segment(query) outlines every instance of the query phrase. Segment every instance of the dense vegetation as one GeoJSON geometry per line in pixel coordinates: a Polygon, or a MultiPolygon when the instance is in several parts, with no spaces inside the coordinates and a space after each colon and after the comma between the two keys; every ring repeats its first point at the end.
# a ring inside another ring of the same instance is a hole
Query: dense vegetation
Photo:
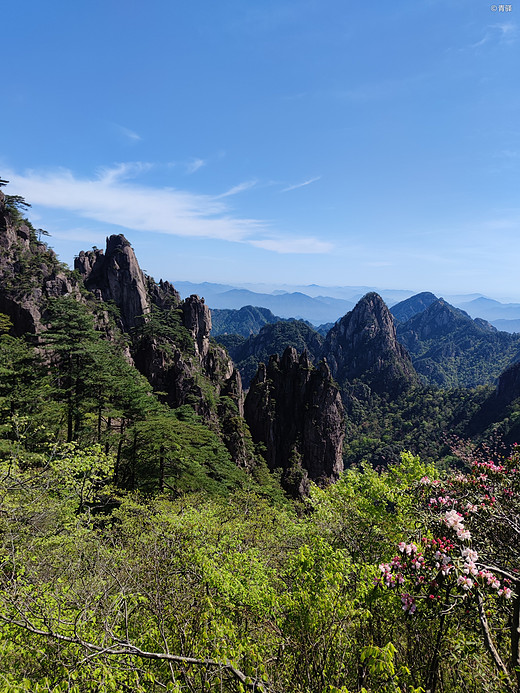
{"type": "Polygon", "coordinates": [[[501,373],[512,363],[517,360],[520,349],[520,336],[499,331],[484,320],[471,319],[469,315],[439,299],[397,327],[398,338],[407,348],[411,356],[415,368],[429,384],[441,387],[473,387],[493,384],[501,373]]]}
{"type": "Polygon", "coordinates": [[[42,444],[36,449],[19,429],[3,456],[0,470],[2,571],[0,575],[0,691],[245,691],[363,691],[396,693],[400,691],[501,692],[518,690],[517,657],[518,588],[519,454],[493,463],[476,459],[466,474],[450,474],[438,481],[435,471],[407,453],[400,463],[379,474],[368,467],[349,470],[335,486],[313,492],[301,512],[286,504],[273,504],[246,487],[221,497],[175,491],[149,495],[123,492],[114,485],[114,458],[98,445],[42,444]]]}
{"type": "Polygon", "coordinates": [[[324,339],[307,322],[300,320],[291,320],[264,325],[258,334],[253,334],[246,340],[238,339],[233,335],[225,335],[217,336],[216,340],[227,348],[241,374],[244,387],[248,388],[258,368],[260,362],[267,363],[271,354],[282,354],[288,346],[293,346],[300,353],[306,350],[312,362],[319,354],[324,339]]]}
{"type": "Polygon", "coordinates": [[[248,305],[238,309],[214,309],[211,311],[212,319],[212,335],[240,335],[246,338],[253,334],[257,334],[264,325],[284,321],[283,319],[273,314],[269,309],[265,308],[248,305]]]}

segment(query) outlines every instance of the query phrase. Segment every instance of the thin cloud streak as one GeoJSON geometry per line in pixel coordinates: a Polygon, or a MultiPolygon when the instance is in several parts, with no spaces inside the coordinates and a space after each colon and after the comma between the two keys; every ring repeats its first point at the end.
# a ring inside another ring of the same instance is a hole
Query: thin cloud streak
{"type": "Polygon", "coordinates": [[[113,168],[101,170],[96,179],[78,179],[69,170],[63,169],[48,173],[26,172],[23,176],[11,171],[5,171],[13,187],[33,204],[67,211],[88,219],[137,231],[150,231],[186,237],[213,239],[244,243],[276,252],[289,253],[323,253],[330,251],[330,244],[311,238],[289,239],[273,238],[273,231],[269,228],[269,238],[263,240],[262,235],[268,231],[268,223],[263,220],[235,217],[223,198],[252,186],[252,182],[239,184],[219,197],[170,188],[153,188],[124,180],[147,169],[150,165],[137,162],[127,164],[119,164],[113,168]]]}
{"type": "Polygon", "coordinates": [[[513,21],[493,24],[488,26],[482,39],[473,44],[470,45],[470,48],[478,48],[494,40],[499,44],[505,43],[510,44],[516,41],[517,37],[517,26],[513,21]]]}
{"type": "Polygon", "coordinates": [[[256,247],[283,254],[322,254],[329,253],[333,247],[332,243],[321,241],[311,237],[306,238],[267,239],[263,240],[250,240],[250,244],[256,247]]]}
{"type": "Polygon", "coordinates": [[[136,161],[137,162],[128,162],[115,164],[114,166],[109,168],[103,167],[99,169],[99,177],[101,181],[109,184],[117,182],[121,180],[134,178],[141,174],[150,170],[154,167],[153,163],[136,161]]]}
{"type": "Polygon", "coordinates": [[[201,168],[205,166],[207,162],[202,159],[199,158],[195,159],[186,166],[186,172],[190,175],[194,173],[201,168]]]}
{"type": "Polygon", "coordinates": [[[215,199],[219,199],[231,196],[250,189],[254,187],[257,183],[257,181],[246,181],[235,186],[234,186],[227,191],[214,197],[215,199]]]}
{"type": "Polygon", "coordinates": [[[283,191],[280,192],[286,192],[300,188],[308,185],[321,179],[321,175],[316,177],[312,178],[305,181],[301,183],[289,186],[281,190],[283,191]]]}
{"type": "Polygon", "coordinates": [[[139,134],[132,130],[123,126],[116,124],[116,126],[121,134],[129,140],[135,142],[142,140],[142,138],[139,134]]]}

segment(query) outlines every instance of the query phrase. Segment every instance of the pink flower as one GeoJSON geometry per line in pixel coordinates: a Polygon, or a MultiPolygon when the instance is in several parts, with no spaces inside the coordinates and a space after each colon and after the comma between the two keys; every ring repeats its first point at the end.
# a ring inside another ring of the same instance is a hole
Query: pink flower
{"type": "Polygon", "coordinates": [[[474,562],[478,560],[478,554],[475,550],[465,547],[462,552],[462,556],[468,560],[469,561],[474,562]]]}
{"type": "Polygon", "coordinates": [[[459,514],[456,510],[452,509],[452,510],[446,512],[444,520],[447,525],[454,528],[458,527],[461,523],[463,519],[462,515],[459,514]]]}
{"type": "Polygon", "coordinates": [[[459,577],[456,584],[463,587],[461,588],[467,591],[470,590],[473,586],[473,580],[470,578],[463,575],[459,576],[459,577]]]}
{"type": "Polygon", "coordinates": [[[469,574],[475,576],[478,574],[478,570],[474,562],[470,561],[469,561],[465,563],[463,571],[464,573],[469,574]]]}
{"type": "Polygon", "coordinates": [[[457,529],[457,535],[462,541],[471,539],[471,534],[469,530],[465,530],[463,526],[461,524],[457,529]]]}

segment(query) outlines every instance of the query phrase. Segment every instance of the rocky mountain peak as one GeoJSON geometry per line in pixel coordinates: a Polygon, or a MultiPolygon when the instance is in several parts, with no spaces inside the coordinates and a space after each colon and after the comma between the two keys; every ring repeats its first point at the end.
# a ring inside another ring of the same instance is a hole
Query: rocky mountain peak
{"type": "Polygon", "coordinates": [[[466,312],[451,305],[440,297],[422,312],[415,315],[397,329],[400,336],[413,332],[419,340],[427,340],[434,336],[438,337],[449,334],[462,327],[475,333],[490,332],[497,332],[488,322],[479,319],[473,320],[466,312]]]}
{"type": "Polygon", "coordinates": [[[392,316],[382,298],[374,291],[363,297],[356,306],[332,327],[325,340],[322,353],[326,358],[333,377],[342,385],[349,381],[361,379],[370,386],[372,390],[381,394],[397,392],[416,382],[417,377],[408,354],[404,347],[397,341],[395,325],[392,316]]]}
{"type": "Polygon", "coordinates": [[[438,300],[434,294],[430,292],[421,292],[394,305],[390,311],[394,317],[399,322],[405,322],[415,315],[422,312],[427,309],[430,305],[438,300]]]}
{"type": "Polygon", "coordinates": [[[312,367],[305,352],[300,355],[293,347],[287,347],[281,358],[276,354],[270,357],[268,365],[261,363],[245,401],[245,416],[254,441],[265,445],[268,465],[273,469],[280,468],[284,469],[284,485],[295,495],[305,493],[308,487],[308,479],[319,481],[335,480],[343,469],[342,454],[342,444],[345,433],[343,408],[339,391],[330,378],[330,372],[325,364],[316,369],[312,367]]]}
{"type": "Polygon", "coordinates": [[[185,299],[182,306],[184,326],[188,329],[194,340],[199,355],[203,360],[209,351],[209,337],[211,329],[211,314],[210,309],[206,306],[203,298],[200,298],[196,295],[192,295],[185,299]]]}
{"type": "Polygon", "coordinates": [[[136,256],[129,242],[122,234],[109,236],[106,242],[106,251],[95,249],[87,252],[81,251],[75,262],[74,267],[81,273],[86,287],[104,301],[112,301],[116,304],[120,311],[123,329],[127,331],[141,322],[141,316],[150,312],[150,306],[145,277],[139,266],[136,256]]]}
{"type": "Polygon", "coordinates": [[[37,233],[30,223],[25,220],[11,197],[0,192],[0,312],[7,314],[13,323],[13,332],[17,337],[27,333],[38,334],[43,331],[45,320],[43,316],[47,299],[73,293],[77,301],[81,298],[77,282],[57,259],[54,251],[38,239],[37,233]]]}

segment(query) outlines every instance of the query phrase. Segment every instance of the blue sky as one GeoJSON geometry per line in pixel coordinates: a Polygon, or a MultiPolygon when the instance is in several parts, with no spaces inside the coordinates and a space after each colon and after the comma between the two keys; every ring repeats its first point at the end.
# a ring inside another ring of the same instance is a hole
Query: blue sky
{"type": "Polygon", "coordinates": [[[378,286],[445,293],[481,292],[494,297],[520,300],[520,217],[520,4],[494,6],[483,0],[218,0],[93,0],[89,2],[18,0],[2,4],[2,86],[0,92],[0,176],[11,181],[7,191],[32,201],[31,220],[51,233],[51,244],[66,263],[83,248],[104,247],[105,235],[122,232],[131,240],[143,268],[158,279],[199,281],[378,286]]]}

